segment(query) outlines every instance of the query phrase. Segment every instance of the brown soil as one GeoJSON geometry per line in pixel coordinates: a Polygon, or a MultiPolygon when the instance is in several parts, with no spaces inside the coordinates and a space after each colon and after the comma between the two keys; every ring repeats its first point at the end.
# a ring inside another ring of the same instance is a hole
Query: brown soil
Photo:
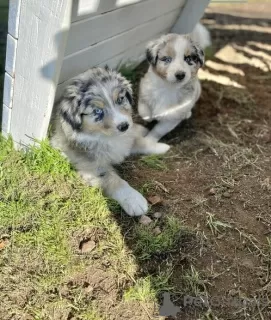
{"type": "MultiPolygon", "coordinates": [[[[141,185],[150,181],[159,181],[159,185],[154,192],[164,199],[163,212],[173,214],[181,220],[183,224],[195,230],[202,240],[192,246],[190,241],[181,243],[180,253],[172,253],[170,260],[174,268],[173,283],[177,289],[172,298],[175,304],[182,307],[177,319],[198,319],[205,314],[205,319],[271,319],[271,303],[266,303],[271,297],[271,280],[270,276],[271,250],[268,240],[271,235],[271,99],[271,75],[270,71],[271,51],[270,21],[257,18],[242,18],[216,12],[209,8],[203,20],[211,30],[215,53],[227,45],[238,46],[232,57],[226,56],[224,62],[214,56],[211,60],[225,66],[232,66],[242,71],[244,75],[230,73],[226,71],[217,71],[207,66],[203,69],[214,75],[224,75],[246,88],[236,88],[211,81],[202,81],[203,92],[190,120],[182,124],[163,140],[173,146],[165,161],[169,170],[161,171],[139,166],[132,166],[128,179],[135,185],[141,185]],[[199,273],[201,279],[195,287],[195,292],[191,292],[191,285],[188,290],[183,277],[192,264],[199,273]],[[184,294],[196,297],[208,295],[210,303],[210,311],[207,306],[201,308],[194,305],[184,306],[184,294]],[[233,25],[262,26],[261,31],[254,31],[253,27],[242,30],[224,30],[220,25],[229,26],[233,25]],[[253,65],[253,57],[257,58],[267,66],[266,72],[253,65]],[[236,64],[239,53],[249,58],[250,65],[245,58],[243,63],[236,64]],[[244,46],[252,49],[254,53],[243,52],[244,46]],[[209,222],[213,218],[215,222],[209,222]]],[[[139,74],[146,69],[146,65],[141,67],[139,74]]]]}

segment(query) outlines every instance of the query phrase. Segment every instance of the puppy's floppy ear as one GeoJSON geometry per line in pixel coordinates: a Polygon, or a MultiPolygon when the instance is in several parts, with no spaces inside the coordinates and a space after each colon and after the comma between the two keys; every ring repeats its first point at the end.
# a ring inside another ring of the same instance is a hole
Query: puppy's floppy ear
{"type": "Polygon", "coordinates": [[[146,49],[146,55],[147,61],[151,64],[155,66],[157,62],[158,58],[158,53],[161,48],[166,44],[164,36],[160,37],[160,38],[155,40],[148,43],[146,49]]]}
{"type": "Polygon", "coordinates": [[[205,61],[205,55],[203,50],[199,44],[195,42],[193,42],[193,44],[194,52],[197,58],[197,62],[199,66],[199,68],[203,66],[205,61]]]}
{"type": "Polygon", "coordinates": [[[117,78],[119,82],[119,86],[124,89],[125,89],[126,93],[125,95],[128,100],[131,106],[133,103],[133,92],[131,83],[120,73],[118,72],[112,71],[113,76],[117,78]]]}
{"type": "Polygon", "coordinates": [[[64,92],[63,97],[60,103],[60,114],[65,122],[69,123],[71,127],[75,130],[80,130],[82,124],[81,109],[81,103],[84,93],[84,84],[82,80],[76,79],[68,86],[66,88],[64,92]]]}
{"type": "Polygon", "coordinates": [[[129,87],[126,92],[126,97],[128,100],[131,106],[133,103],[133,93],[130,85],[130,89],[129,87]]]}

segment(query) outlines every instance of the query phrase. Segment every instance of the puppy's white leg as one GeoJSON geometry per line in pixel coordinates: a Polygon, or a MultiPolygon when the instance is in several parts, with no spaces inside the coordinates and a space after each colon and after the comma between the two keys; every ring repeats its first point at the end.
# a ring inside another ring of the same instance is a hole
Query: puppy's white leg
{"type": "Polygon", "coordinates": [[[156,141],[158,141],[164,136],[171,131],[180,123],[180,119],[176,120],[163,120],[159,121],[149,133],[149,134],[145,137],[153,139],[156,141]]]}
{"type": "Polygon", "coordinates": [[[142,119],[148,122],[151,122],[152,120],[152,114],[150,109],[148,105],[139,100],[138,105],[138,112],[142,119]]]}
{"type": "Polygon", "coordinates": [[[163,143],[159,143],[153,139],[152,138],[144,137],[136,137],[134,145],[131,151],[131,154],[165,154],[170,148],[171,147],[167,144],[163,143]]]}
{"type": "Polygon", "coordinates": [[[147,128],[142,125],[138,124],[135,124],[134,122],[134,128],[136,136],[141,136],[143,137],[147,135],[149,131],[147,128]]]}
{"type": "Polygon", "coordinates": [[[117,175],[112,167],[108,166],[98,167],[97,164],[90,163],[87,167],[85,162],[83,163],[81,162],[76,164],[79,172],[82,177],[88,184],[92,186],[101,187],[105,194],[107,196],[117,201],[127,214],[131,216],[138,216],[146,214],[148,210],[148,204],[146,199],[137,191],[130,186],[127,182],[122,179],[117,175]]]}

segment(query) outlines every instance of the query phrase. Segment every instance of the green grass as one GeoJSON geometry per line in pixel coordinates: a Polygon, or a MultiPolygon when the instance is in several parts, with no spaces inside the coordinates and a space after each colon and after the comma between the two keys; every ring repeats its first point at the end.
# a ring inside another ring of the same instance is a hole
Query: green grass
{"type": "Polygon", "coordinates": [[[181,234],[185,232],[184,226],[181,226],[179,221],[173,217],[166,217],[163,228],[158,235],[153,232],[155,225],[144,226],[138,225],[135,229],[135,235],[136,241],[135,250],[139,259],[143,260],[150,259],[153,255],[166,254],[174,250],[180,238],[181,234]]]}
{"type": "Polygon", "coordinates": [[[171,270],[167,270],[166,272],[161,273],[156,276],[148,276],[144,278],[141,278],[131,287],[124,293],[124,301],[132,301],[151,302],[155,300],[158,294],[165,292],[172,292],[175,288],[169,284],[169,280],[171,275],[171,270]]]}
{"type": "Polygon", "coordinates": [[[140,162],[145,166],[153,169],[160,170],[167,170],[168,168],[165,161],[164,156],[160,155],[149,155],[141,157],[140,162]]]}
{"type": "Polygon", "coordinates": [[[109,209],[108,200],[103,197],[100,190],[86,186],[78,177],[70,165],[59,152],[51,148],[47,140],[37,143],[26,152],[14,150],[12,140],[0,137],[0,243],[4,238],[6,245],[0,252],[0,288],[6,288],[0,292],[1,305],[0,310],[1,320],[11,319],[14,312],[20,318],[29,316],[35,319],[59,319],[66,313],[74,315],[76,319],[89,320],[107,319],[107,315],[104,311],[103,302],[106,297],[96,299],[95,303],[87,298],[84,289],[84,281],[67,289],[68,284],[84,274],[89,267],[92,271],[105,264],[109,266],[106,270],[103,281],[112,280],[116,290],[123,290],[123,298],[129,305],[129,301],[149,301],[156,302],[156,297],[161,291],[169,289],[169,274],[164,272],[148,277],[137,276],[138,261],[148,260],[155,254],[171,252],[177,245],[181,228],[177,220],[166,218],[161,235],[154,235],[151,231],[151,227],[145,227],[130,219],[128,223],[132,227],[128,236],[135,240],[128,248],[122,230],[126,230],[128,218],[118,223],[109,209]],[[79,246],[81,239],[95,237],[96,247],[92,252],[86,255],[80,253],[79,246]],[[66,295],[59,294],[63,290],[69,290],[66,295]],[[20,292],[24,292],[23,299],[20,292]],[[22,302],[18,303],[19,296],[22,302]]]}

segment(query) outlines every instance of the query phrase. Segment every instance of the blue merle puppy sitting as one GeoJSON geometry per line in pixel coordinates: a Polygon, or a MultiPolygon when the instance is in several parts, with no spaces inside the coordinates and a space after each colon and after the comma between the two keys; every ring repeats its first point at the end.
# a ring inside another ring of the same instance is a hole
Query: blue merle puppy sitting
{"type": "Polygon", "coordinates": [[[106,196],[113,198],[118,202],[129,216],[139,216],[147,213],[148,207],[146,199],[117,174],[113,168],[114,165],[119,164],[128,156],[135,153],[148,154],[161,154],[167,152],[168,146],[162,143],[155,143],[150,139],[144,137],[144,128],[133,123],[132,116],[132,88],[130,82],[119,73],[108,68],[93,68],[74,79],[66,88],[63,95],[57,105],[57,113],[54,122],[54,133],[51,140],[53,146],[61,150],[75,167],[84,180],[91,186],[101,187],[106,196]]]}

